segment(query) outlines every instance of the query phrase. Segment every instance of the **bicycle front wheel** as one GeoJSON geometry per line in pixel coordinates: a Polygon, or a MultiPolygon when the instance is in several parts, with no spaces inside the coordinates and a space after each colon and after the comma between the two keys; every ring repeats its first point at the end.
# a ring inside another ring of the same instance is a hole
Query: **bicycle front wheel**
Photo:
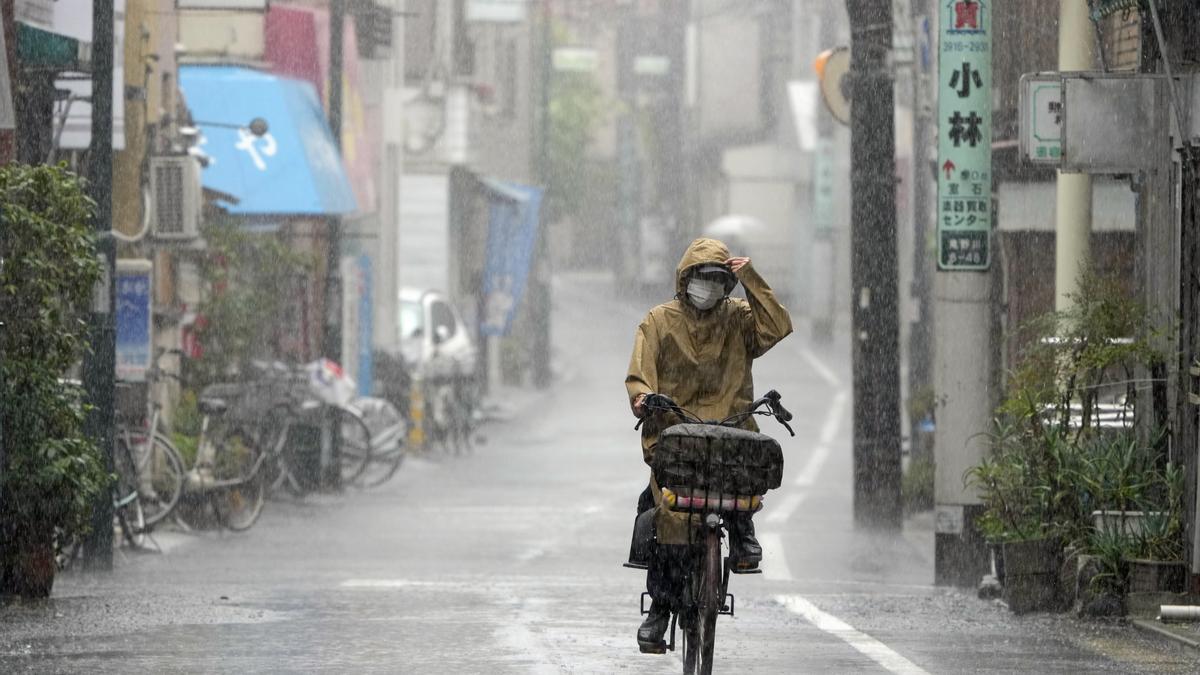
{"type": "Polygon", "coordinates": [[[261,513],[264,505],[266,488],[262,466],[266,459],[252,434],[240,429],[231,429],[218,442],[213,474],[216,485],[211,495],[211,501],[221,524],[231,530],[242,531],[251,528],[261,513]]]}
{"type": "Polygon", "coordinates": [[[119,436],[132,450],[133,460],[137,467],[137,487],[144,512],[146,525],[151,526],[161,521],[173,512],[182,494],[184,479],[183,462],[177,449],[164,435],[157,433],[151,438],[141,430],[123,428],[118,431],[119,436]]]}
{"type": "Polygon", "coordinates": [[[720,535],[720,530],[714,528],[707,531],[701,577],[702,581],[699,608],[698,625],[699,641],[698,645],[699,655],[698,672],[702,675],[712,675],[716,621],[724,600],[721,584],[722,578],[720,535]]]}
{"type": "Polygon", "coordinates": [[[373,452],[371,433],[361,415],[352,410],[344,408],[334,408],[333,417],[340,433],[338,461],[342,484],[349,485],[363,475],[371,461],[373,452]]]}

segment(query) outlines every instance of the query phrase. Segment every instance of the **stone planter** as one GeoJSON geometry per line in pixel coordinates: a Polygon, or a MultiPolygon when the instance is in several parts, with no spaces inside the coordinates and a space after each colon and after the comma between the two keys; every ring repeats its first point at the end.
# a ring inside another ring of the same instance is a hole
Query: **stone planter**
{"type": "Polygon", "coordinates": [[[1098,531],[1115,532],[1119,531],[1126,536],[1136,536],[1144,533],[1144,521],[1147,516],[1161,516],[1166,514],[1160,511],[1145,512],[1141,511],[1120,511],[1108,510],[1102,511],[1098,510],[1092,512],[1093,527],[1098,531]]]}
{"type": "Polygon", "coordinates": [[[1127,588],[1127,593],[1183,593],[1186,587],[1187,575],[1187,566],[1183,561],[1167,561],[1136,559],[1126,560],[1129,568],[1129,578],[1127,588]]]}
{"type": "Polygon", "coordinates": [[[1001,544],[1000,550],[1003,562],[1003,598],[1013,613],[1025,613],[1035,611],[1060,611],[1063,605],[1059,579],[1063,553],[1061,544],[1056,540],[1042,539],[1001,544]]]}

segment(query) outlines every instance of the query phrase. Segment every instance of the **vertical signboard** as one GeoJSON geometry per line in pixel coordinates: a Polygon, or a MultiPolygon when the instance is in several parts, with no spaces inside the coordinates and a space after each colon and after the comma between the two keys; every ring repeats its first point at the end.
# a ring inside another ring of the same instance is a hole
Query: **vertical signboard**
{"type": "Polygon", "coordinates": [[[124,382],[144,382],[146,373],[152,362],[152,264],[150,260],[119,259],[117,263],[116,294],[116,377],[124,382]]]}
{"type": "Polygon", "coordinates": [[[813,157],[812,176],[812,225],[815,233],[826,236],[833,230],[834,220],[834,182],[833,141],[827,136],[822,135],[816,141],[813,157]]]}
{"type": "Polygon", "coordinates": [[[938,267],[942,270],[986,270],[990,265],[991,191],[991,47],[990,0],[940,0],[940,23],[938,119],[938,212],[937,229],[938,267]]]}
{"type": "Polygon", "coordinates": [[[342,279],[342,371],[355,380],[357,395],[368,396],[372,393],[373,377],[373,363],[371,341],[373,329],[371,260],[367,255],[342,257],[340,268],[342,279]]]}

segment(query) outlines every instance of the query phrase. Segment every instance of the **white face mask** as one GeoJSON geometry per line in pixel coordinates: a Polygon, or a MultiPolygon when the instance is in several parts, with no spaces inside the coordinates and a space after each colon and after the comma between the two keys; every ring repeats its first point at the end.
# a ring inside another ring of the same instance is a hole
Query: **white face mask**
{"type": "Polygon", "coordinates": [[[694,306],[701,310],[708,310],[715,306],[724,296],[724,285],[718,282],[702,279],[691,279],[687,287],[687,295],[694,306]]]}

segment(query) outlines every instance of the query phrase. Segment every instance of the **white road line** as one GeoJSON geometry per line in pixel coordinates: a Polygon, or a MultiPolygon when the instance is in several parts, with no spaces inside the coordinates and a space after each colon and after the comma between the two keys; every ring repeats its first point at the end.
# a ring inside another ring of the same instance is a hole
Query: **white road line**
{"type": "Polygon", "coordinates": [[[831,453],[831,446],[839,432],[847,400],[847,394],[843,391],[839,391],[834,397],[820,434],[820,442],[813,449],[802,471],[797,474],[794,484],[800,487],[808,487],[814,485],[819,475],[831,453]]]}
{"type": "Polygon", "coordinates": [[[838,618],[823,611],[801,596],[795,595],[779,595],[776,599],[790,611],[801,616],[818,628],[840,639],[890,672],[905,675],[930,675],[926,671],[872,637],[855,629],[838,618]]]}
{"type": "Polygon", "coordinates": [[[818,358],[809,348],[805,347],[801,351],[802,356],[816,372],[821,379],[834,388],[840,388],[841,384],[840,380],[835,373],[818,358]]]}
{"type": "Polygon", "coordinates": [[[807,493],[804,491],[790,493],[784,497],[777,507],[772,507],[765,517],[765,523],[772,524],[784,523],[788,521],[796,510],[801,506],[807,497],[807,493]]]}
{"type": "Polygon", "coordinates": [[[844,413],[847,401],[847,395],[845,391],[839,390],[835,395],[831,405],[821,432],[820,440],[822,444],[827,445],[832,444],[838,433],[844,413]]]}
{"type": "Polygon", "coordinates": [[[801,472],[798,473],[793,484],[798,487],[810,487],[816,483],[816,479],[821,469],[828,459],[831,452],[829,445],[822,443],[815,447],[809,457],[808,461],[801,472]]]}
{"type": "Polygon", "coordinates": [[[758,536],[763,549],[763,558],[761,564],[764,579],[780,581],[792,581],[792,576],[785,555],[782,537],[776,533],[763,533],[758,536]]]}

